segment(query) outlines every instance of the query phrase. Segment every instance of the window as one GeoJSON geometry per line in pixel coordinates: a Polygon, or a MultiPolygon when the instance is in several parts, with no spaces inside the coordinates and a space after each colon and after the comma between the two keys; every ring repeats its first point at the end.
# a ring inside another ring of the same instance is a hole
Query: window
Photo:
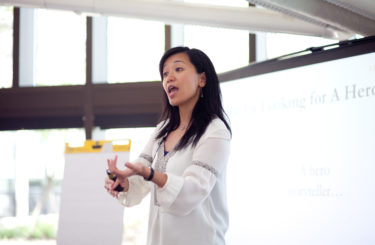
{"type": "Polygon", "coordinates": [[[7,7],[0,6],[0,88],[9,88],[12,86],[13,68],[12,57],[13,43],[13,7],[7,7]]]}
{"type": "Polygon", "coordinates": [[[28,130],[6,131],[0,131],[0,148],[2,153],[0,157],[0,196],[0,217],[9,216],[14,216],[16,211],[23,215],[29,215],[34,209],[36,204],[41,197],[47,182],[48,178],[52,178],[53,186],[49,194],[49,203],[47,203],[42,211],[44,213],[52,213],[57,215],[60,197],[61,182],[64,172],[64,155],[65,143],[80,145],[84,141],[85,135],[83,129],[54,129],[52,130],[28,130]],[[17,202],[17,208],[14,206],[17,202]]]}
{"type": "MultiPolygon", "coordinates": [[[[220,73],[248,65],[249,61],[249,31],[229,29],[190,25],[185,25],[184,32],[184,45],[193,48],[199,49],[206,53],[212,61],[215,67],[217,73],[220,73]]],[[[240,0],[233,1],[223,0],[218,1],[208,0],[189,0],[185,2],[215,5],[238,7],[248,7],[248,2],[240,0]]]]}
{"type": "Polygon", "coordinates": [[[37,9],[35,15],[35,85],[39,86],[54,85],[68,85],[85,84],[86,41],[86,17],[82,15],[78,15],[72,12],[37,9]]]}
{"type": "Polygon", "coordinates": [[[160,59],[164,52],[164,23],[134,19],[114,17],[108,17],[108,83],[148,81],[156,80],[160,80],[158,65],[160,59]]]}
{"type": "Polygon", "coordinates": [[[248,65],[249,61],[249,32],[247,31],[218,28],[199,26],[185,25],[184,41],[185,45],[191,48],[198,48],[207,54],[213,62],[217,73],[220,73],[231,70],[248,65]]]}

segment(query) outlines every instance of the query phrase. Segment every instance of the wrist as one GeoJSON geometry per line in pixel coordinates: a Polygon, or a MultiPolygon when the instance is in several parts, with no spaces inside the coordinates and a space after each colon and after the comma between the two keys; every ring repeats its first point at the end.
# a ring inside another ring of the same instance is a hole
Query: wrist
{"type": "Polygon", "coordinates": [[[144,172],[146,172],[144,176],[143,174],[144,180],[149,181],[151,181],[153,179],[154,175],[154,170],[151,166],[147,168],[146,167],[147,171],[144,172]]]}
{"type": "Polygon", "coordinates": [[[142,166],[142,170],[140,174],[139,175],[145,179],[146,179],[148,178],[150,174],[150,170],[149,167],[145,166],[142,166]]]}

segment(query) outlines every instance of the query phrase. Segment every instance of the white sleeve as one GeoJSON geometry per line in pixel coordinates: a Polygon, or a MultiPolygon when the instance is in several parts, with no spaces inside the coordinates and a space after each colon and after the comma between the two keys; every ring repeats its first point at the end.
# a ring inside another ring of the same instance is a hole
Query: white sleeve
{"type": "Polygon", "coordinates": [[[118,196],[118,199],[121,204],[127,207],[130,207],[139,204],[145,196],[149,193],[150,189],[150,185],[149,183],[144,181],[143,177],[139,176],[132,176],[128,178],[129,182],[129,188],[127,192],[120,192],[118,196]]]}
{"type": "MultiPolygon", "coordinates": [[[[129,188],[127,192],[120,192],[118,200],[123,205],[128,207],[136,205],[140,203],[145,196],[149,193],[151,188],[150,183],[145,181],[142,176],[132,176],[128,178],[129,182],[129,188]]],[[[152,154],[155,144],[156,140],[155,139],[157,135],[159,126],[157,127],[154,132],[151,136],[149,140],[144,149],[137,159],[132,162],[139,162],[148,167],[152,165],[153,159],[152,154]]]]}
{"type": "Polygon", "coordinates": [[[177,215],[187,215],[205,199],[208,197],[216,182],[216,178],[219,176],[226,165],[228,160],[230,148],[230,132],[224,127],[221,128],[210,130],[203,135],[194,150],[191,164],[184,172],[182,176],[179,176],[168,173],[168,178],[166,184],[161,188],[157,188],[158,200],[159,204],[163,209],[163,211],[177,215]]]}

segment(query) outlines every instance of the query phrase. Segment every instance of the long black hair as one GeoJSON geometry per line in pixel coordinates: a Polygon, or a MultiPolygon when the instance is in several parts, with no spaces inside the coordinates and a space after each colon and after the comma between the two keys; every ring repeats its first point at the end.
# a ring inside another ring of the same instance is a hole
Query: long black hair
{"type": "MultiPolygon", "coordinates": [[[[206,79],[206,84],[202,89],[203,97],[199,98],[193,110],[190,123],[190,126],[175,148],[177,150],[184,148],[192,141],[195,146],[205,131],[210,122],[216,117],[220,118],[231,133],[231,129],[226,119],[224,110],[222,106],[221,93],[218,76],[212,63],[208,56],[200,50],[196,49],[191,49],[187,47],[175,47],[166,51],[162,57],[159,64],[159,70],[162,81],[163,79],[163,69],[165,61],[171,56],[178,53],[186,53],[188,56],[190,61],[194,66],[198,74],[205,73],[206,79]]],[[[168,98],[166,93],[164,93],[164,110],[161,117],[161,121],[165,121],[155,139],[162,139],[175,129],[177,129],[180,123],[179,108],[169,104],[168,98]]]]}

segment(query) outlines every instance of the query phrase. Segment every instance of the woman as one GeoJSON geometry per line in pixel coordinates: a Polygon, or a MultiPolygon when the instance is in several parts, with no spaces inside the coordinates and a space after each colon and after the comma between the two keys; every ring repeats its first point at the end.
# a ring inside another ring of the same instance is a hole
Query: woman
{"type": "Polygon", "coordinates": [[[185,47],[178,47],[168,50],[162,57],[159,66],[164,91],[165,107],[161,121],[138,159],[132,163],[125,163],[126,168],[122,171],[116,168],[117,157],[108,160],[109,171],[117,176],[116,183],[106,177],[105,188],[125,206],[129,207],[138,204],[151,191],[151,197],[147,244],[158,245],[178,245],[182,244],[207,245],[220,245],[225,244],[225,235],[228,225],[228,214],[226,198],[226,168],[230,147],[231,131],[222,106],[220,88],[218,78],[212,63],[205,53],[199,50],[185,47]],[[120,184],[124,189],[121,193],[114,190],[120,184]]]}

